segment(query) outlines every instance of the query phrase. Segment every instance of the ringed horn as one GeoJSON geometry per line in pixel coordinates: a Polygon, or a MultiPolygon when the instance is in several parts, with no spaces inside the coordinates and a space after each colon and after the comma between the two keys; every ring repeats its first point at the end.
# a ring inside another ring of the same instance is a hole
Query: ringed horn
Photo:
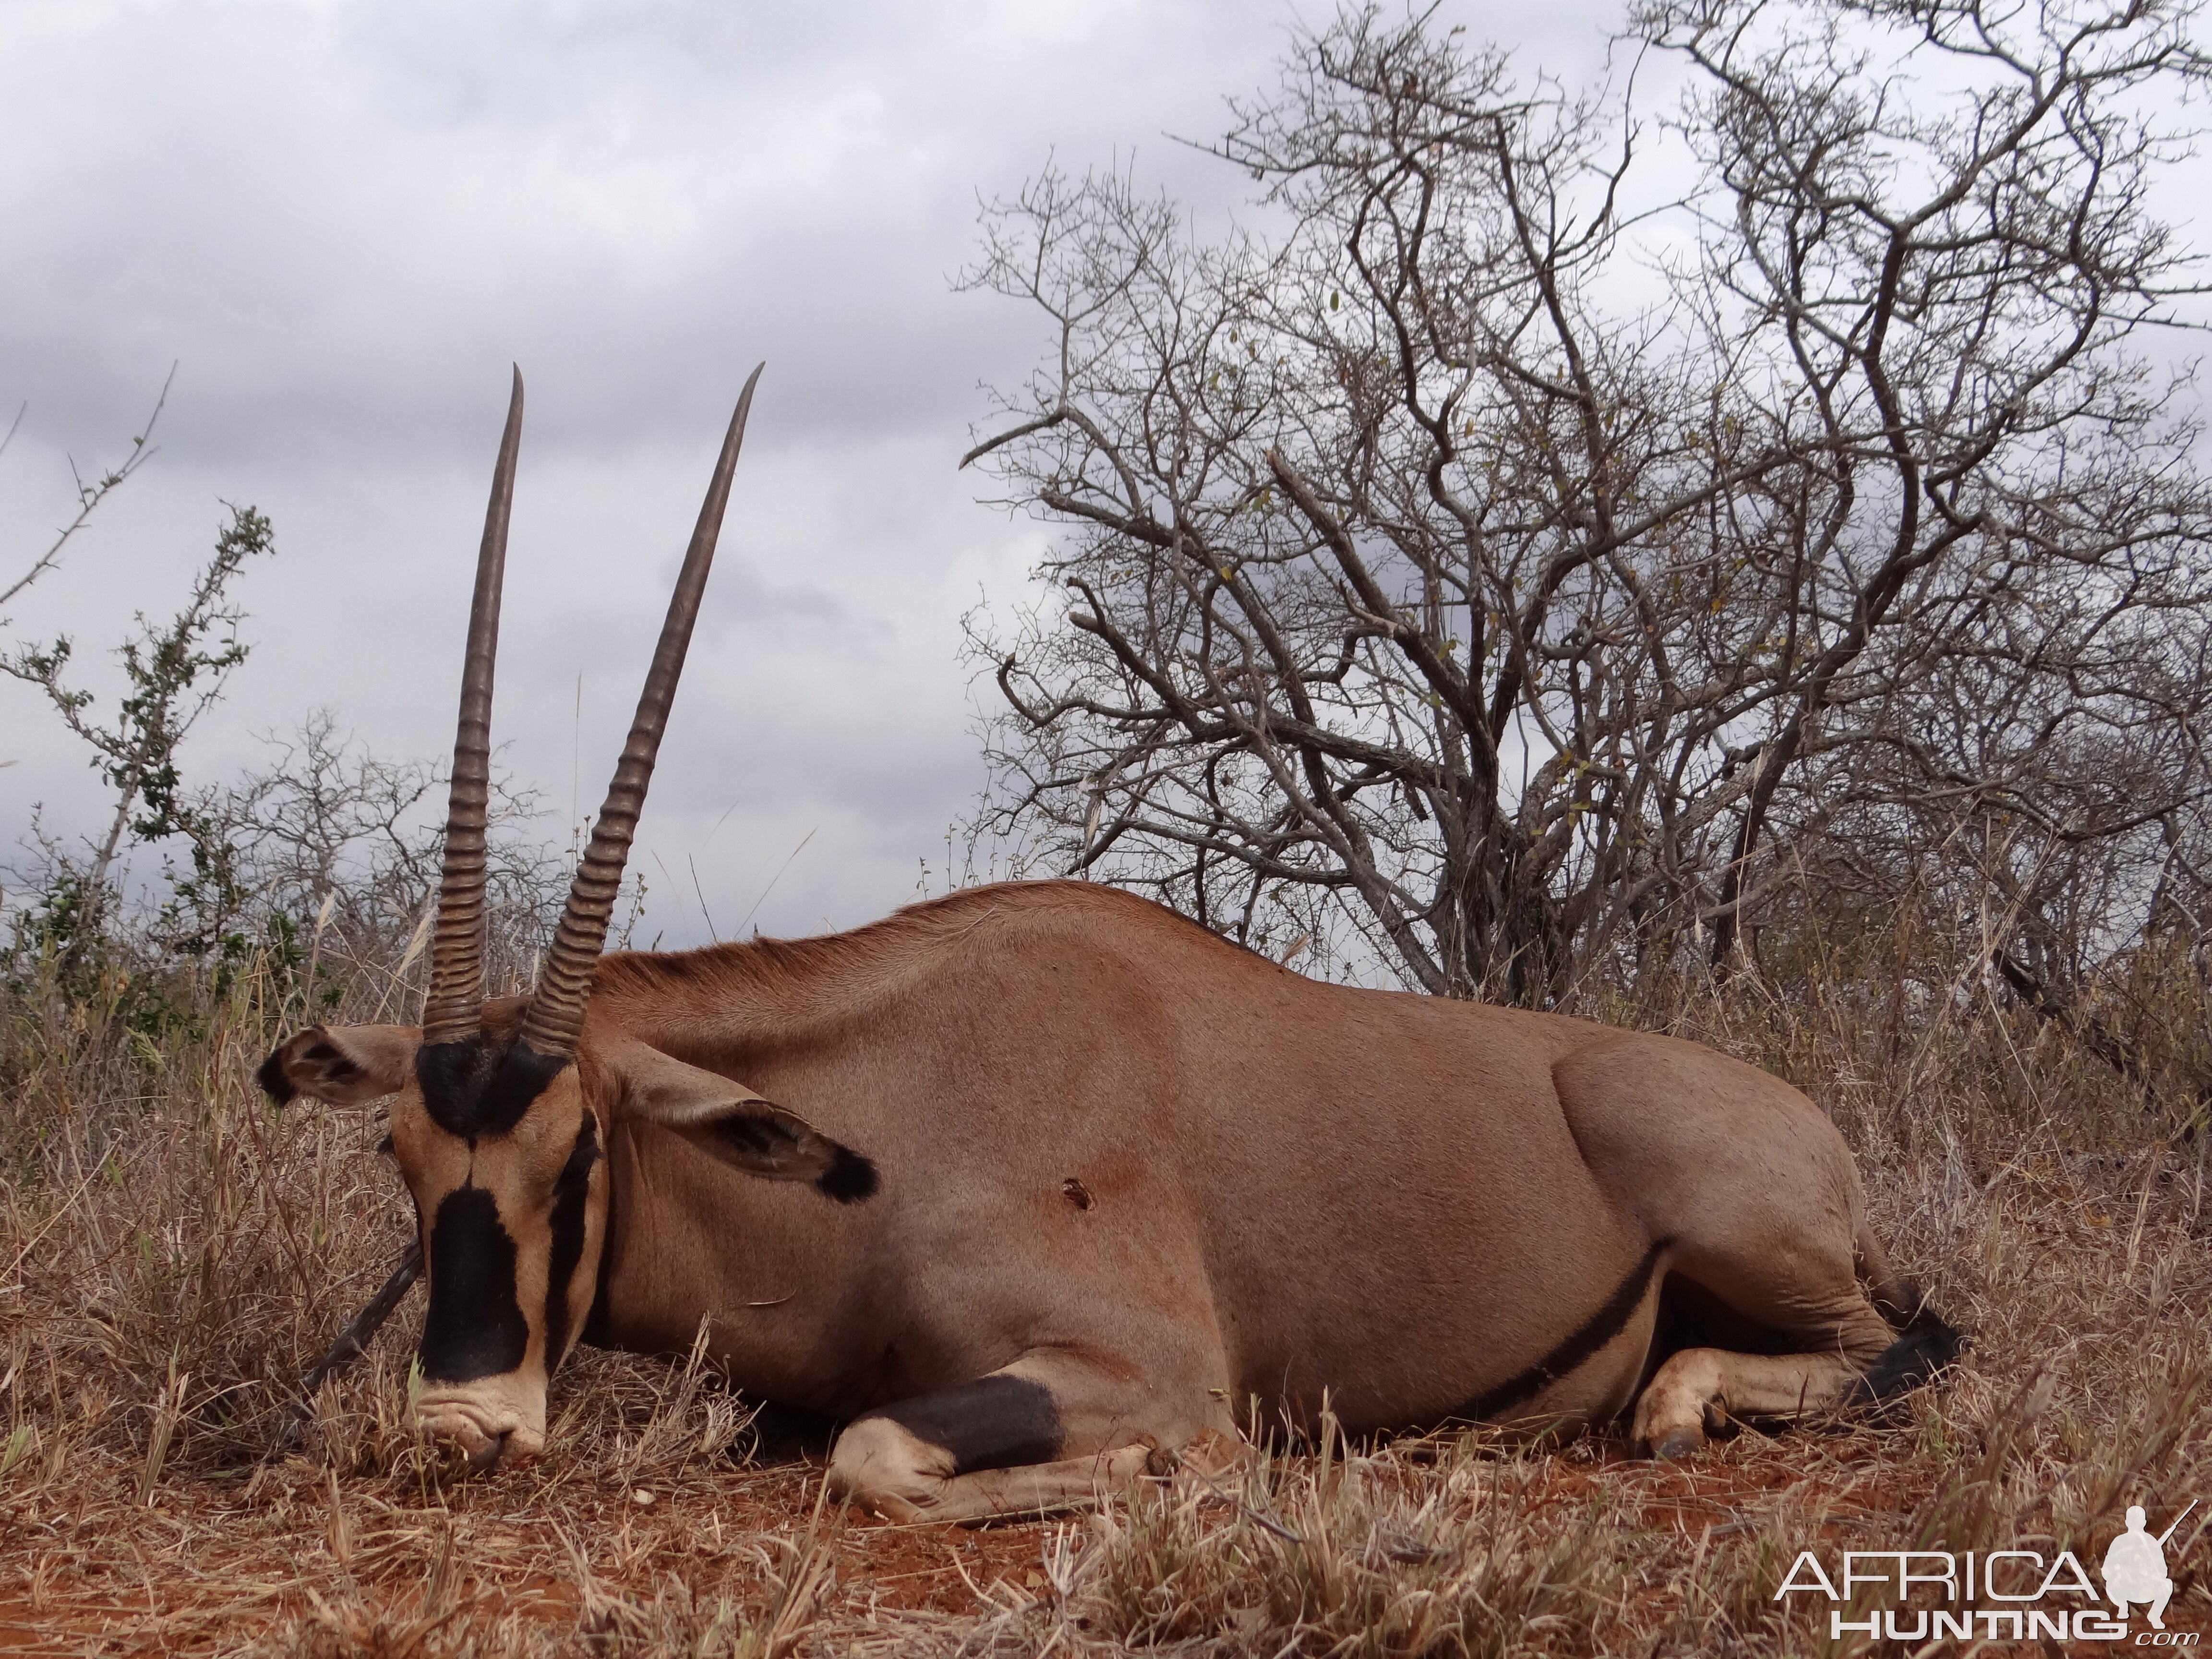
{"type": "MultiPolygon", "coordinates": [[[[520,1038],[546,1058],[573,1059],[588,994],[713,559],[751,402],[763,363],[749,376],[737,404],[673,593],[635,716],[521,1026],[520,1038]]],[[[489,724],[501,589],[523,403],[522,384],[518,368],[489,506],[471,612],[454,762],[446,853],[424,1026],[425,1044],[465,1040],[478,1031],[482,994],[483,922],[489,755],[489,724]]]]}
{"type": "Polygon", "coordinates": [[[489,724],[504,563],[524,404],[523,379],[515,366],[509,408],[495,468],[477,566],[466,645],[436,926],[423,1018],[425,1044],[444,1044],[471,1038],[478,1030],[482,990],[486,845],[490,749],[489,724]]]}

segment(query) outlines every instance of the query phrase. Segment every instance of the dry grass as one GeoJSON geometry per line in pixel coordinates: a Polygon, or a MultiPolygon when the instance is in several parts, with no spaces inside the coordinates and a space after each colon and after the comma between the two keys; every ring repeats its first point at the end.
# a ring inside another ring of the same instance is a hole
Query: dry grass
{"type": "MultiPolygon", "coordinates": [[[[409,1218],[368,1117],[264,1106],[248,1079],[281,1024],[249,977],[188,1037],[133,1038],[121,1018],[26,988],[0,1003],[0,1650],[40,1653],[827,1655],[836,1653],[1333,1655],[1829,1653],[1825,1601],[1772,1595],[1797,1550],[2098,1543],[2142,1493],[2162,1510],[2212,1492],[2212,1272],[2205,1139],[2186,1135],[2190,1091],[2148,1097],[2057,1035],[1960,996],[1942,1019],[1827,986],[1783,1000],[1746,988],[1684,994],[1669,1021],[1784,1072],[1827,1104],[1861,1152],[1883,1235],[1977,1346],[1947,1385],[1910,1399],[1895,1425],[1734,1438],[1680,1468],[1634,1461],[1602,1439],[1532,1451],[1468,1435],[1265,1455],[1217,1487],[1188,1475],[1092,1517],[967,1531],[884,1528],[821,1506],[817,1449],[764,1454],[750,1408],[695,1360],[589,1353],[556,1382],[552,1458],[536,1468],[458,1480],[405,1430],[411,1304],[355,1370],[325,1388],[290,1450],[280,1450],[295,1378],[391,1265],[409,1218]]],[[[2201,1508],[2169,1548],[2183,1587],[2168,1624],[2209,1624],[2201,1508]]],[[[2135,988],[2184,1035],[2205,1029],[2201,992],[2135,988]]]]}

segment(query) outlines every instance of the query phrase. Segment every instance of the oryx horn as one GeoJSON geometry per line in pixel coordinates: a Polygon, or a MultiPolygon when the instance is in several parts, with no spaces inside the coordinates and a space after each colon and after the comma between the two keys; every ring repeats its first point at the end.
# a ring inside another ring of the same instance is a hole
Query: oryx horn
{"type": "Polygon", "coordinates": [[[737,405],[673,593],[636,714],[521,1026],[520,1039],[540,1055],[573,1057],[584,1017],[594,964],[599,956],[714,555],[752,397],[763,363],[748,379],[737,405]]]}
{"type": "Polygon", "coordinates": [[[483,904],[490,751],[489,725],[503,571],[524,404],[523,383],[517,366],[481,544],[465,653],[436,924],[423,1019],[426,1045],[463,1041],[477,1034],[483,988],[483,904]]]}

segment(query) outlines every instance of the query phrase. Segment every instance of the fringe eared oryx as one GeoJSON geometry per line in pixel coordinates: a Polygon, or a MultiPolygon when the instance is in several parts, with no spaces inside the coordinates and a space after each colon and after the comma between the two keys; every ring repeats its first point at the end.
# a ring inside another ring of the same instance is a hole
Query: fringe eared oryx
{"type": "Polygon", "coordinates": [[[423,1025],[308,1029],[270,1054],[259,1075],[272,1097],[355,1103],[389,1095],[392,1145],[416,1204],[428,1287],[418,1422],[481,1465],[544,1449],[547,1377],[576,1342],[681,1352],[707,1321],[711,1351],[749,1391],[847,1419],[830,1464],[836,1490],[889,1517],[965,1520],[1069,1504],[1228,1434],[1254,1400],[1266,1421],[1316,1422],[1325,1395],[1350,1432],[1483,1419],[1564,1430],[1632,1414],[1635,1438],[1664,1456],[1688,1454],[1722,1419],[1791,1419],[1911,1387],[1956,1352],[1956,1334],[1915,1304],[1869,1230],[1850,1153],[1825,1115],[1783,1082],[1701,1046],[1555,1016],[1312,982],[1143,899],[1085,883],[1042,882],[970,889],[840,936],[602,957],[606,927],[713,553],[755,382],[738,404],[619,765],[532,994],[483,1000],[481,916],[494,653],[522,400],[519,374],[493,484],[468,637],[444,869],[423,1025]]]}

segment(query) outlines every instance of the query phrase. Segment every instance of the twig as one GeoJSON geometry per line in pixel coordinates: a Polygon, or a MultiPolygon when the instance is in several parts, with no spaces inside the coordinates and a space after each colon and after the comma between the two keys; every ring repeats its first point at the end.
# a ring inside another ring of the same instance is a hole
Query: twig
{"type": "Polygon", "coordinates": [[[810,830],[784,861],[739,926],[735,937],[743,937],[744,931],[781,877],[819,830],[818,826],[810,830]]]}
{"type": "Polygon", "coordinates": [[[423,1260],[420,1238],[410,1241],[392,1273],[374,1298],[343,1328],[324,1354],[301,1376],[301,1396],[288,1408],[287,1418],[276,1439],[280,1449],[296,1443],[301,1428],[313,1414],[313,1398],[324,1382],[358,1358],[422,1273],[423,1260]]]}
{"type": "MultiPolygon", "coordinates": [[[[124,461],[88,485],[77,478],[79,509],[74,519],[59,531],[55,540],[26,573],[0,593],[0,605],[12,600],[57,564],[67,544],[82,529],[106,496],[129,479],[155,452],[148,444],[164,408],[178,368],[173,362],[152,411],[140,434],[132,439],[132,450],[124,461]]],[[[12,440],[22,417],[20,410],[5,439],[0,441],[1,450],[12,440]]]]}

